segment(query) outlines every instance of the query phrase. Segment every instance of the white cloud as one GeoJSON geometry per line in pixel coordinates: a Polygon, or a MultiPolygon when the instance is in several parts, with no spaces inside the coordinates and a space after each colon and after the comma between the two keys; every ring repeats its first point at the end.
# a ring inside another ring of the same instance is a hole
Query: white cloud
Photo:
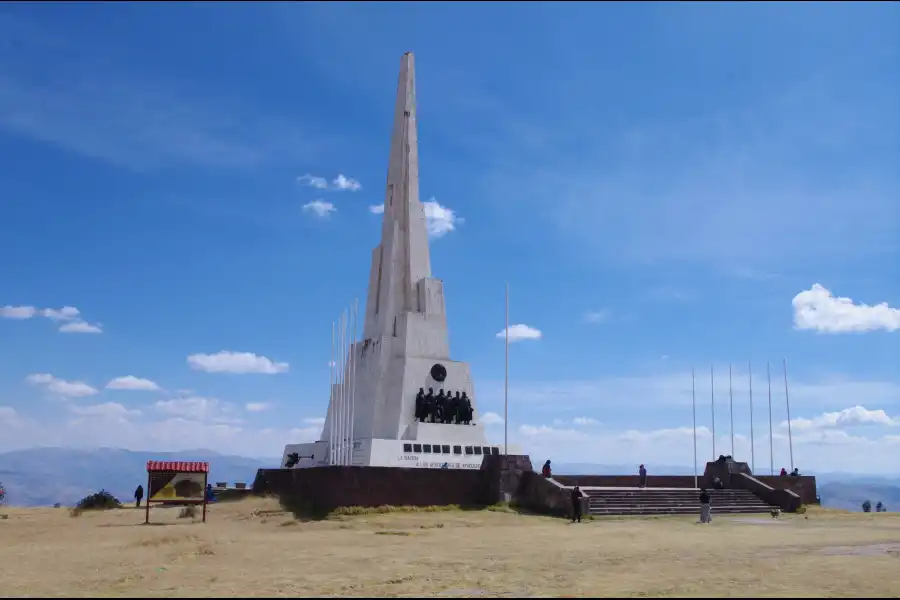
{"type": "Polygon", "coordinates": [[[40,309],[33,306],[5,306],[0,309],[0,317],[8,319],[29,319],[35,316],[45,317],[55,322],[63,322],[58,331],[62,333],[102,333],[102,328],[99,324],[93,325],[81,320],[81,311],[73,306],[64,306],[60,308],[46,308],[40,309]]]}
{"type": "Polygon", "coordinates": [[[118,403],[110,402],[100,404],[83,406],[73,405],[69,407],[70,411],[79,416],[93,416],[113,418],[124,418],[137,416],[141,416],[141,410],[129,409],[118,403]]]}
{"type": "Polygon", "coordinates": [[[303,205],[302,210],[313,214],[317,217],[322,218],[328,217],[330,213],[336,212],[336,208],[332,203],[317,199],[303,205]]]}
{"type": "MultiPolygon", "coordinates": [[[[510,343],[522,340],[534,340],[541,339],[542,335],[542,331],[523,324],[509,325],[509,341],[510,343]]],[[[506,335],[506,328],[497,333],[496,338],[505,339],[506,335]]]]}
{"type": "Polygon", "coordinates": [[[885,302],[874,306],[863,304],[855,304],[852,299],[845,297],[834,297],[828,289],[817,283],[808,290],[798,293],[792,300],[794,315],[794,327],[799,330],[812,330],[822,333],[868,332],[881,329],[892,332],[900,328],[900,309],[892,308],[885,302]]]}
{"type": "Polygon", "coordinates": [[[156,391],[161,389],[159,385],[150,380],[136,377],[132,375],[118,377],[113,379],[106,384],[106,389],[119,390],[150,391],[156,391]]]}
{"type": "Polygon", "coordinates": [[[297,181],[302,184],[318,189],[328,189],[328,184],[327,180],[323,177],[316,176],[308,174],[297,177],[297,181]]]}
{"type": "Polygon", "coordinates": [[[7,406],[0,406],[0,435],[4,427],[10,429],[20,429],[23,425],[23,421],[19,416],[17,412],[14,408],[7,406]]]}
{"type": "Polygon", "coordinates": [[[189,396],[157,401],[154,406],[157,411],[168,415],[185,418],[197,421],[204,421],[220,420],[234,412],[233,407],[214,398],[195,396],[189,396]]]}
{"type": "Polygon", "coordinates": [[[7,305],[7,306],[0,307],[0,317],[4,318],[20,320],[29,319],[33,317],[37,313],[37,309],[32,306],[11,306],[7,305]]]}
{"type": "Polygon", "coordinates": [[[77,381],[71,382],[59,379],[50,374],[31,374],[26,377],[26,381],[33,385],[41,387],[49,391],[63,396],[72,397],[82,397],[91,396],[97,394],[98,390],[84,382],[77,381]]]}
{"type": "Polygon", "coordinates": [[[336,178],[332,182],[333,189],[345,191],[359,191],[362,187],[359,181],[352,178],[347,177],[342,174],[338,174],[336,178]]]}
{"type": "MultiPolygon", "coordinates": [[[[871,410],[859,405],[834,412],[827,412],[811,419],[795,418],[791,420],[791,429],[796,432],[802,432],[812,430],[849,427],[864,425],[882,425],[887,426],[900,425],[900,419],[891,418],[883,409],[871,410]]],[[[780,425],[781,429],[787,427],[787,421],[783,421],[780,425]]]]}
{"type": "Polygon", "coordinates": [[[316,417],[318,418],[303,418],[303,422],[307,424],[316,426],[321,427],[325,424],[325,418],[316,417]]]}
{"type": "Polygon", "coordinates": [[[77,319],[81,313],[77,308],[69,306],[65,306],[60,309],[45,309],[41,310],[41,315],[55,321],[68,321],[77,319]]]}
{"type": "Polygon", "coordinates": [[[544,425],[536,426],[527,424],[519,425],[518,431],[520,435],[526,438],[534,438],[553,439],[562,441],[566,439],[573,440],[583,439],[584,435],[582,432],[569,428],[561,428],[544,425]]]}
{"type": "Polygon", "coordinates": [[[586,417],[576,417],[570,420],[558,419],[560,418],[553,419],[553,427],[557,428],[564,427],[569,427],[572,425],[582,427],[600,425],[600,422],[592,418],[586,417]]]}
{"type": "MultiPolygon", "coordinates": [[[[509,395],[517,404],[530,405],[529,410],[549,410],[561,407],[584,414],[596,413],[597,407],[618,407],[639,401],[641,406],[654,411],[668,409],[689,411],[692,403],[692,382],[690,370],[672,370],[666,367],[667,363],[656,363],[661,366],[645,375],[621,376],[599,376],[593,379],[550,381],[531,379],[518,379],[510,383],[509,395]]],[[[851,402],[872,406],[891,406],[900,403],[900,383],[892,381],[860,380],[835,375],[814,381],[797,376],[790,381],[790,402],[797,416],[803,411],[820,411],[824,409],[845,407],[851,402]]],[[[749,403],[749,381],[745,364],[740,369],[736,364],[733,370],[733,390],[735,411],[747,411],[749,403]]],[[[715,398],[724,418],[728,408],[728,364],[715,366],[715,398]]],[[[765,409],[767,384],[765,364],[754,365],[753,374],[754,403],[758,411],[765,409]]],[[[698,372],[695,383],[698,409],[709,410],[710,382],[708,369],[698,372]]],[[[482,382],[480,396],[503,402],[503,380],[482,382]]],[[[773,404],[784,408],[784,388],[777,370],[772,370],[773,404]]]]}
{"type": "Polygon", "coordinates": [[[81,313],[77,308],[70,306],[64,306],[58,309],[49,308],[39,309],[33,306],[7,306],[0,308],[0,317],[20,320],[29,319],[36,316],[41,316],[56,322],[62,322],[59,331],[63,333],[102,333],[102,326],[98,324],[90,324],[80,319],[81,313]]]}
{"type": "Polygon", "coordinates": [[[332,180],[330,185],[325,177],[313,175],[307,173],[297,178],[298,182],[309,187],[321,190],[350,191],[355,192],[361,190],[362,187],[359,181],[351,177],[339,174],[332,180]]]}
{"type": "Polygon", "coordinates": [[[609,316],[609,312],[605,310],[595,311],[589,312],[584,315],[584,320],[586,323],[595,324],[600,323],[606,320],[609,316]]]}
{"type": "Polygon", "coordinates": [[[423,203],[427,227],[429,235],[435,238],[439,238],[450,232],[454,231],[457,225],[461,224],[465,221],[457,215],[452,209],[441,205],[432,197],[430,200],[423,203]]]}
{"type": "MultiPolygon", "coordinates": [[[[426,219],[426,225],[429,236],[433,238],[439,238],[455,230],[457,226],[464,223],[464,219],[456,215],[455,211],[447,207],[442,205],[433,197],[431,199],[422,203],[426,219]]],[[[378,204],[376,205],[369,205],[368,211],[374,214],[384,214],[384,204],[378,204]]]]}
{"type": "Polygon", "coordinates": [[[192,369],[213,373],[229,373],[246,374],[250,373],[275,374],[287,372],[289,368],[288,363],[275,362],[266,357],[247,352],[222,351],[215,354],[196,354],[188,356],[187,361],[192,369]]]}
{"type": "Polygon", "coordinates": [[[480,423],[487,426],[503,424],[504,420],[501,416],[494,412],[487,412],[480,416],[480,423]]]}
{"type": "Polygon", "coordinates": [[[76,321],[64,324],[59,329],[60,332],[65,333],[102,333],[102,326],[99,324],[92,324],[82,321],[76,321]]]}
{"type": "Polygon", "coordinates": [[[245,404],[245,409],[249,412],[262,412],[268,410],[273,406],[269,403],[263,402],[251,402],[245,404]]]}

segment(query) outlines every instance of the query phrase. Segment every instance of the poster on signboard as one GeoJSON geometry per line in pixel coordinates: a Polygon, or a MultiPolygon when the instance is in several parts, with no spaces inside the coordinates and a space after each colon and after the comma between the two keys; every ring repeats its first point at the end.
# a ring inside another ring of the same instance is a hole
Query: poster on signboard
{"type": "Polygon", "coordinates": [[[175,473],[169,472],[150,472],[149,477],[149,488],[148,499],[152,502],[203,502],[205,498],[206,473],[198,472],[175,473]]]}

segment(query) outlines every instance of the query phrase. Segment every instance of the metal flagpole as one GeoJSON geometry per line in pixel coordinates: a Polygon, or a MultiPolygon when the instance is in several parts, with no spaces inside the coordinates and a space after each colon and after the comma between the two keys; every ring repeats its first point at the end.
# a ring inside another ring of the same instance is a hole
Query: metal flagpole
{"type": "Polygon", "coordinates": [[[357,352],[358,333],[359,303],[357,298],[354,302],[354,317],[352,353],[353,357],[351,377],[351,395],[350,418],[350,463],[353,464],[353,453],[355,446],[355,403],[356,381],[356,373],[358,357],[357,352]]]}
{"type": "Polygon", "coordinates": [[[335,323],[333,320],[332,327],[332,341],[331,358],[329,366],[330,370],[329,375],[329,399],[330,426],[329,447],[329,465],[336,465],[335,458],[336,411],[335,394],[336,359],[335,354],[335,323]]]}
{"type": "Polygon", "coordinates": [[[694,476],[695,488],[698,487],[697,452],[696,414],[696,402],[695,379],[694,369],[692,368],[691,372],[692,376],[692,402],[693,424],[693,440],[694,462],[694,476]]]}
{"type": "Polygon", "coordinates": [[[749,390],[750,404],[750,432],[751,454],[751,468],[754,475],[755,475],[755,455],[754,432],[753,398],[752,377],[752,364],[748,359],[749,390]]]}
{"type": "Polygon", "coordinates": [[[771,474],[774,475],[774,464],[773,441],[772,407],[771,394],[770,364],[767,360],[768,397],[769,421],[770,456],[770,466],[771,474]]]}
{"type": "Polygon", "coordinates": [[[732,376],[732,367],[729,363],[729,393],[730,415],[730,426],[731,448],[731,452],[732,458],[735,454],[734,439],[734,429],[733,406],[733,399],[732,376]]]}
{"type": "Polygon", "coordinates": [[[717,459],[715,446],[716,446],[715,412],[714,395],[714,385],[713,364],[710,368],[711,382],[711,401],[712,423],[712,448],[713,458],[714,462],[717,459]]]}
{"type": "Polygon", "coordinates": [[[783,359],[784,380],[785,388],[785,394],[787,414],[789,441],[790,461],[791,470],[793,473],[794,467],[794,463],[792,443],[792,438],[791,419],[789,399],[787,374],[786,363],[786,359],[783,359]]]}
{"type": "Polygon", "coordinates": [[[504,395],[504,455],[508,455],[508,394],[509,372],[509,286],[507,281],[505,288],[506,288],[505,301],[505,372],[504,395]]]}

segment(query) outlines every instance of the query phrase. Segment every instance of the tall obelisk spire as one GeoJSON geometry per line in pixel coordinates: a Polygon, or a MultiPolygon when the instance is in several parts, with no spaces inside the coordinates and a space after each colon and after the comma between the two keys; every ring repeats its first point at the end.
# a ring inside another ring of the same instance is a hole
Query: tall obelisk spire
{"type": "Polygon", "coordinates": [[[418,178],[418,145],[416,121],[416,106],[414,58],[412,53],[405,53],[401,59],[384,204],[381,244],[374,250],[370,276],[364,332],[366,339],[395,335],[397,317],[403,313],[420,311],[416,288],[418,281],[431,275],[430,257],[424,208],[419,199],[418,178]]]}

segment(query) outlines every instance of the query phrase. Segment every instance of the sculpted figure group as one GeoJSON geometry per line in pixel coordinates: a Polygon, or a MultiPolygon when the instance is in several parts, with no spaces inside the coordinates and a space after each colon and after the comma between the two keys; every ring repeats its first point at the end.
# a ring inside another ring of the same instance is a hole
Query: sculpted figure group
{"type": "Polygon", "coordinates": [[[452,392],[446,392],[442,389],[435,396],[433,388],[429,388],[427,394],[421,387],[416,397],[415,412],[416,421],[450,424],[471,424],[473,409],[470,400],[465,392],[456,391],[454,396],[452,392]]]}

